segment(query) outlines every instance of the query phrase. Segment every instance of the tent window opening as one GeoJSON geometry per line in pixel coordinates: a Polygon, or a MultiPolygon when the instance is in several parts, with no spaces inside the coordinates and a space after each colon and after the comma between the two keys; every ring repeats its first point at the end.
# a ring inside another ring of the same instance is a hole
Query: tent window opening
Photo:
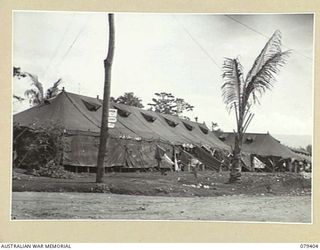
{"type": "Polygon", "coordinates": [[[132,113],[123,109],[121,109],[117,107],[114,106],[115,109],[117,109],[117,112],[119,116],[123,117],[127,117],[132,113]]]}
{"type": "Polygon", "coordinates": [[[225,141],[226,137],[222,135],[218,137],[221,141],[225,141]]]}
{"type": "Polygon", "coordinates": [[[101,105],[96,103],[90,102],[83,100],[82,101],[86,107],[89,111],[97,111],[101,106],[101,105]]]}
{"type": "Polygon", "coordinates": [[[149,122],[154,122],[156,119],[156,117],[146,114],[142,112],[141,113],[142,115],[145,119],[146,120],[149,122]]]}
{"type": "Polygon", "coordinates": [[[251,137],[247,137],[245,141],[248,145],[249,144],[253,142],[253,138],[251,137]]]}
{"type": "Polygon", "coordinates": [[[201,126],[199,126],[200,130],[205,134],[208,134],[209,131],[207,131],[209,130],[201,126]]]}
{"type": "Polygon", "coordinates": [[[187,123],[183,122],[184,126],[190,131],[192,131],[194,127],[191,125],[187,123]]]}
{"type": "Polygon", "coordinates": [[[168,125],[172,127],[176,127],[179,123],[173,121],[166,118],[164,118],[168,125]]]}

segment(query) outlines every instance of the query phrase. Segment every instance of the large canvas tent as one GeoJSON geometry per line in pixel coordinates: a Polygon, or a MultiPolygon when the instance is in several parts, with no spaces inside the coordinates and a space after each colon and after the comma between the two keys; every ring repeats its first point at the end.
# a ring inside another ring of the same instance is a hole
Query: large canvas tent
{"type": "MultiPolygon", "coordinates": [[[[297,156],[287,147],[283,145],[277,140],[268,133],[245,133],[243,139],[242,151],[249,153],[264,156],[275,156],[285,158],[293,158],[297,156]]],[[[230,132],[224,132],[219,134],[219,139],[232,147],[234,147],[235,138],[235,134],[230,132]]]]}
{"type": "MultiPolygon", "coordinates": [[[[268,166],[269,164],[283,162],[286,160],[288,162],[297,159],[301,160],[299,156],[277,140],[268,133],[245,133],[243,139],[242,149],[244,166],[249,170],[254,170],[252,165],[253,159],[258,160],[264,160],[264,164],[268,166]],[[258,158],[252,158],[256,156],[258,158]]],[[[233,148],[235,141],[235,134],[230,132],[223,132],[216,135],[220,140],[228,145],[233,148]]]]}
{"type": "MultiPolygon", "coordinates": [[[[200,148],[204,146],[212,149],[230,151],[229,146],[222,142],[203,124],[181,119],[175,116],[162,114],[134,107],[121,104],[111,103],[110,107],[118,110],[117,121],[114,128],[109,129],[109,138],[107,148],[107,156],[105,162],[105,167],[126,168],[148,168],[156,165],[155,153],[157,145],[164,148],[168,155],[172,156],[176,146],[189,145],[200,148]]],[[[87,167],[95,167],[97,157],[102,107],[102,100],[94,98],[62,91],[59,95],[40,104],[13,116],[13,124],[26,129],[27,128],[37,132],[37,128],[48,126],[49,123],[56,124],[64,128],[65,142],[66,146],[63,153],[63,164],[66,166],[87,167]]]]}

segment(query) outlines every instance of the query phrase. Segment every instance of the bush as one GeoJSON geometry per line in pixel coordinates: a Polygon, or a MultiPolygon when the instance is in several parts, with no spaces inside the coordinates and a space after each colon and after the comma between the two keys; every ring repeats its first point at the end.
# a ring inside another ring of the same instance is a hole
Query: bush
{"type": "Polygon", "coordinates": [[[110,189],[106,184],[100,183],[98,184],[97,184],[93,187],[90,188],[90,191],[96,193],[110,193],[110,189]]]}
{"type": "Polygon", "coordinates": [[[64,146],[64,129],[58,124],[50,123],[31,129],[32,128],[21,127],[17,125],[14,125],[13,138],[14,158],[13,167],[24,167],[31,172],[35,170],[42,170],[39,172],[43,172],[47,168],[48,173],[54,169],[56,173],[59,166],[63,169],[62,165],[64,146]]]}
{"type": "Polygon", "coordinates": [[[41,176],[55,178],[60,178],[69,179],[73,177],[72,173],[65,170],[63,166],[59,165],[57,165],[52,159],[51,161],[47,163],[44,167],[41,167],[37,170],[34,169],[32,174],[36,176],[41,176]]]}

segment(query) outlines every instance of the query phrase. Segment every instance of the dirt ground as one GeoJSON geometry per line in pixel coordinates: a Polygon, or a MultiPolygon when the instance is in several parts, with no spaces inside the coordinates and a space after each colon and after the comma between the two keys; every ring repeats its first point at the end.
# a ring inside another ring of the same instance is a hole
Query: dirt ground
{"type": "Polygon", "coordinates": [[[194,220],[217,221],[283,222],[300,223],[311,223],[311,196],[251,196],[241,195],[210,197],[179,197],[147,196],[127,195],[92,193],[55,193],[33,192],[13,192],[12,199],[12,219],[32,220],[36,219],[45,220],[55,220],[59,219],[76,220],[142,220],[194,220]]]}
{"type": "Polygon", "coordinates": [[[104,184],[97,185],[95,182],[95,174],[75,174],[72,179],[60,179],[28,175],[20,171],[15,171],[12,186],[12,191],[61,192],[108,193],[134,195],[184,197],[213,197],[227,195],[286,195],[290,196],[305,195],[310,195],[311,189],[311,179],[304,178],[302,175],[293,173],[262,173],[244,172],[242,175],[242,184],[227,184],[229,177],[229,172],[198,171],[197,179],[191,172],[170,172],[163,176],[160,172],[134,173],[109,173],[104,176],[104,184]]]}
{"type": "Polygon", "coordinates": [[[112,219],[119,220],[182,220],[239,221],[278,222],[311,223],[311,177],[293,173],[242,173],[242,182],[238,184],[228,184],[229,172],[200,171],[197,176],[189,172],[170,172],[163,176],[160,172],[132,173],[109,173],[105,175],[103,184],[95,184],[95,174],[86,173],[82,174],[74,174],[72,179],[60,179],[28,175],[22,170],[14,170],[12,186],[12,219],[42,219],[87,219],[108,220],[112,219]]]}

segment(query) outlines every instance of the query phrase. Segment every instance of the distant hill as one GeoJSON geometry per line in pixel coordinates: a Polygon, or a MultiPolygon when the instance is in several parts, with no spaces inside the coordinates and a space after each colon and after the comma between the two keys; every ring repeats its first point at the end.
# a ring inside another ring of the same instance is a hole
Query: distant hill
{"type": "Polygon", "coordinates": [[[278,140],[283,144],[287,146],[292,147],[298,148],[300,147],[305,148],[307,145],[312,144],[312,136],[310,135],[290,135],[276,134],[272,134],[272,136],[276,138],[278,140]]]}

